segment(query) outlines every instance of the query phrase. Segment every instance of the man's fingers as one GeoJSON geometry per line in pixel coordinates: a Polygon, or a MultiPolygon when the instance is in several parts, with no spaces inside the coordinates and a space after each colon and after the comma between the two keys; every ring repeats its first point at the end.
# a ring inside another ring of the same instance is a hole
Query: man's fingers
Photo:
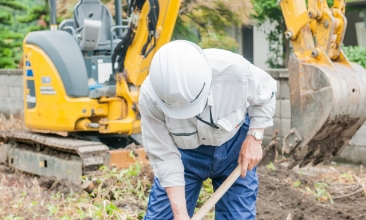
{"type": "Polygon", "coordinates": [[[246,175],[246,173],[248,166],[248,162],[244,160],[241,166],[241,176],[243,179],[246,175]]]}
{"type": "Polygon", "coordinates": [[[250,171],[254,168],[255,164],[250,164],[249,163],[247,171],[248,170],[250,171]]]}
{"type": "Polygon", "coordinates": [[[240,155],[238,158],[238,163],[239,165],[242,161],[242,157],[240,155]]]}
{"type": "Polygon", "coordinates": [[[255,160],[251,160],[251,161],[248,165],[248,170],[252,170],[260,161],[260,159],[259,158],[255,160]]]}

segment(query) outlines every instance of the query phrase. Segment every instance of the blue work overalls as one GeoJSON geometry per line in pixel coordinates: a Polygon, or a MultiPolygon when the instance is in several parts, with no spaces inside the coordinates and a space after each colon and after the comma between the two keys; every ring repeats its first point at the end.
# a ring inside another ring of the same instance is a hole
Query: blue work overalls
{"type": "MultiPolygon", "coordinates": [[[[212,179],[213,187],[215,191],[225,180],[238,165],[238,156],[240,152],[242,144],[246,137],[249,125],[249,116],[235,135],[235,136],[224,144],[218,147],[202,145],[195,149],[189,150],[185,150],[179,149],[184,166],[185,176],[185,191],[188,213],[192,218],[202,184],[207,178],[212,179]]],[[[245,178],[239,177],[235,183],[230,188],[218,202],[215,206],[215,220],[255,219],[256,213],[256,199],[258,187],[258,178],[256,172],[256,167],[251,171],[247,171],[245,178]]],[[[165,190],[160,184],[158,179],[155,176],[149,199],[147,211],[144,220],[168,220],[173,219],[173,215],[169,199],[165,190]]]]}

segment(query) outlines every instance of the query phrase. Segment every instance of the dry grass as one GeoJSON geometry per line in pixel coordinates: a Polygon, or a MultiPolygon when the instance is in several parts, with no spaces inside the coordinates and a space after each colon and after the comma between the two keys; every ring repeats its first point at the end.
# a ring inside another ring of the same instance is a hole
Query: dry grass
{"type": "MultiPolygon", "coordinates": [[[[53,178],[40,177],[20,172],[12,169],[5,165],[0,164],[0,219],[140,219],[144,216],[147,205],[148,197],[153,179],[153,173],[150,166],[137,163],[125,169],[101,167],[98,175],[85,176],[80,179],[83,182],[91,181],[97,185],[91,193],[86,192],[81,190],[79,186],[75,186],[66,181],[57,181],[53,178]]],[[[12,115],[8,118],[0,114],[0,130],[26,129],[23,119],[14,118],[12,115]]],[[[212,187],[208,180],[204,185],[198,202],[198,206],[202,205],[207,199],[212,192],[212,187]]],[[[212,211],[207,219],[213,219],[212,211]]]]}
{"type": "Polygon", "coordinates": [[[289,179],[289,178],[285,180],[293,187],[299,190],[304,194],[313,194],[318,201],[323,202],[328,202],[333,203],[334,200],[342,199],[354,196],[357,197],[366,197],[366,176],[363,172],[363,167],[361,164],[359,170],[343,168],[335,168],[330,165],[325,173],[314,176],[307,176],[300,174],[300,178],[296,181],[289,179]]]}
{"type": "MultiPolygon", "coordinates": [[[[7,219],[123,219],[142,219],[145,213],[153,176],[152,171],[149,165],[142,165],[137,163],[126,169],[109,169],[105,167],[101,168],[102,173],[97,176],[93,176],[83,177],[83,181],[93,181],[97,185],[90,194],[84,191],[76,190],[72,191],[73,187],[69,188],[61,184],[60,191],[45,188],[45,181],[29,174],[15,173],[10,172],[1,174],[0,179],[0,204],[0,215],[7,219]]],[[[212,192],[211,185],[208,181],[205,183],[199,199],[198,205],[202,205],[207,199],[212,192]]],[[[213,219],[213,212],[211,212],[206,219],[213,219]]],[[[47,186],[53,185],[52,182],[47,186]]],[[[8,167],[2,166],[3,169],[8,167]]]]}
{"type": "Polygon", "coordinates": [[[42,184],[42,179],[26,174],[14,173],[2,174],[0,178],[0,204],[0,215],[7,219],[85,219],[89,218],[96,219],[141,219],[144,214],[151,182],[145,177],[139,175],[141,169],[148,169],[139,164],[135,164],[129,168],[122,170],[102,168],[102,174],[97,176],[83,178],[91,178],[101,184],[90,194],[79,190],[73,191],[64,186],[64,190],[58,191],[47,190],[42,184]]]}
{"type": "Polygon", "coordinates": [[[2,114],[0,114],[0,131],[3,130],[21,129],[26,129],[26,127],[24,121],[24,120],[16,118],[12,115],[11,114],[9,118],[7,118],[2,114]]]}

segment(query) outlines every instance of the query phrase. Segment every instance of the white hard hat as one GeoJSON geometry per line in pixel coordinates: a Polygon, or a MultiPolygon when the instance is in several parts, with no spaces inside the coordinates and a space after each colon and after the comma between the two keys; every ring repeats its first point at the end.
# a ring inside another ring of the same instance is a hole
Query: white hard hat
{"type": "Polygon", "coordinates": [[[211,85],[212,75],[212,71],[207,58],[201,48],[195,44],[188,41],[180,40],[173,41],[161,47],[153,57],[149,72],[150,76],[150,80],[156,97],[157,104],[168,117],[179,119],[184,119],[196,116],[203,111],[206,105],[208,95],[211,85]]]}

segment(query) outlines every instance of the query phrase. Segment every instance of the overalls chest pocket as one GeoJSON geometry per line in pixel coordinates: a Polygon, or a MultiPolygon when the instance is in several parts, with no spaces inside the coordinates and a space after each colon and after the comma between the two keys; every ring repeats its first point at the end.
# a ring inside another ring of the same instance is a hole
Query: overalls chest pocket
{"type": "Polygon", "coordinates": [[[199,121],[198,120],[199,133],[201,138],[200,143],[206,145],[216,146],[220,146],[222,145],[233,137],[236,133],[240,127],[236,127],[229,131],[225,130],[224,128],[220,127],[219,126],[215,128],[199,121]]]}
{"type": "Polygon", "coordinates": [[[197,120],[197,126],[201,144],[215,146],[219,146],[226,142],[228,139],[229,134],[231,133],[213,123],[211,108],[210,106],[207,111],[210,112],[205,115],[209,114],[209,121],[205,120],[203,120],[200,116],[196,116],[197,120]]]}
{"type": "Polygon", "coordinates": [[[194,122],[196,120],[192,119],[180,120],[178,119],[166,118],[166,123],[169,133],[176,145],[178,147],[182,149],[193,149],[197,148],[200,144],[199,142],[197,128],[194,122]]]}
{"type": "Polygon", "coordinates": [[[246,105],[239,105],[237,109],[229,114],[219,117],[217,124],[220,128],[221,129],[218,129],[214,130],[214,134],[216,142],[217,142],[218,146],[223,144],[227,141],[231,139],[237,132],[244,123],[246,118],[246,106],[248,105],[244,104],[246,105]]]}
{"type": "Polygon", "coordinates": [[[199,143],[197,131],[189,133],[173,133],[169,132],[177,146],[178,147],[182,149],[193,149],[197,148],[200,144],[199,143]]]}

